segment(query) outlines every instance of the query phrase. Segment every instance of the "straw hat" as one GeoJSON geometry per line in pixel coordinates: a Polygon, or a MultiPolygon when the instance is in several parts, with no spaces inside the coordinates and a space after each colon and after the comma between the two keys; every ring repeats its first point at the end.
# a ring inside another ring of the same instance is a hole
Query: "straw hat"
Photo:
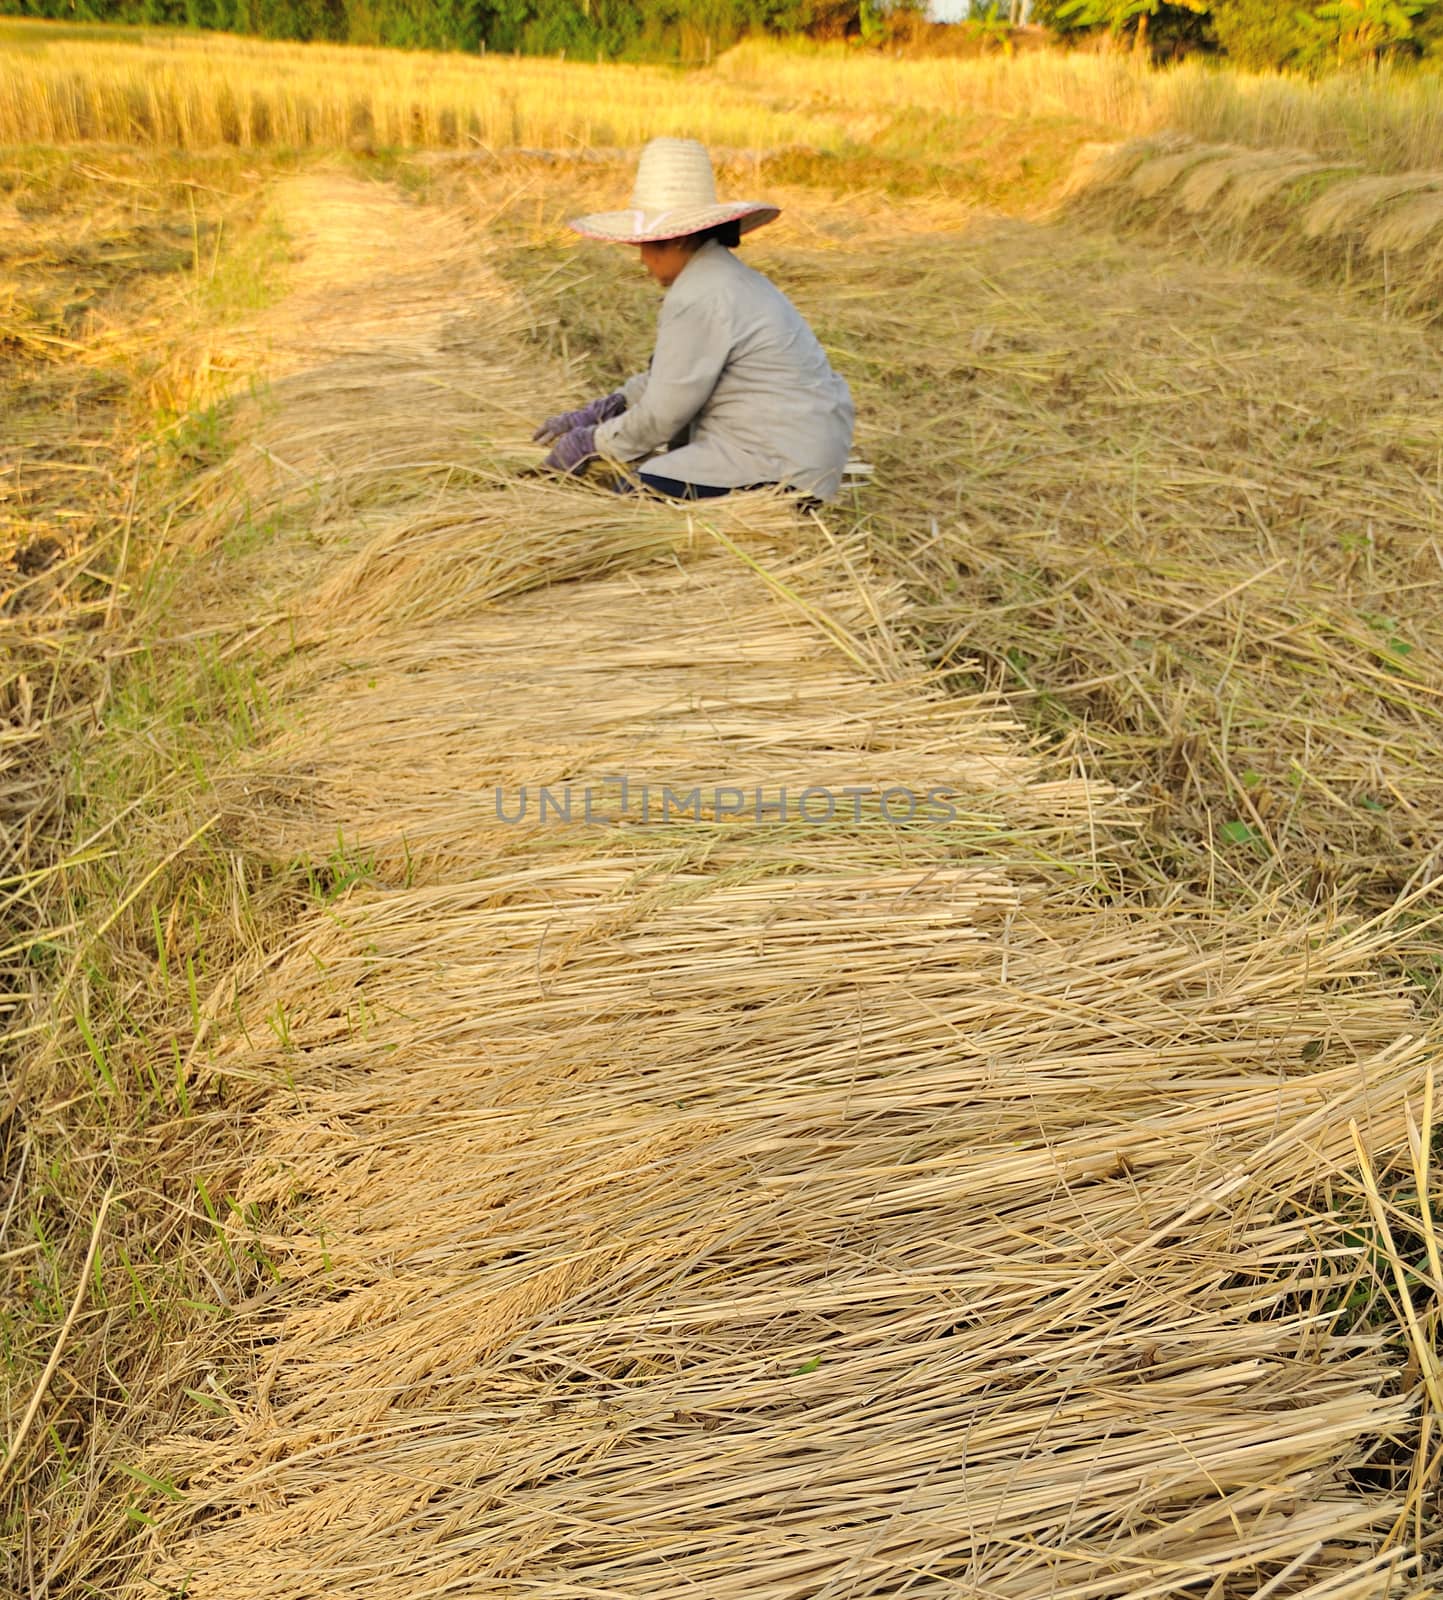
{"type": "Polygon", "coordinates": [[[663,137],[651,140],[641,152],[630,210],[591,214],[571,220],[570,227],[587,237],[610,242],[637,244],[677,238],[735,220],[745,233],[777,218],[779,207],[755,201],[718,202],[711,162],[705,147],[696,140],[663,137]]]}

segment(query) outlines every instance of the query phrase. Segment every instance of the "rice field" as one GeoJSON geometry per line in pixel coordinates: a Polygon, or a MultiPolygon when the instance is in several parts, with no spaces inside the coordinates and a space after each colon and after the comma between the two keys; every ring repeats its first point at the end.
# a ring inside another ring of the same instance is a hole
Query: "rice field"
{"type": "Polygon", "coordinates": [[[1095,137],[1134,137],[1173,130],[1206,142],[1299,149],[1389,172],[1437,167],[1443,146],[1443,75],[1386,71],[1314,80],[1282,74],[1248,74],[1190,61],[1160,71],[1140,66],[1129,54],[1028,52],[1015,58],[896,60],[862,56],[838,46],[788,50],[748,42],[722,57],[713,71],[716,78],[774,100],[790,97],[803,106],[911,113],[916,134],[919,111],[961,118],[979,112],[995,119],[1037,119],[1096,130],[1095,137]]]}
{"type": "Polygon", "coordinates": [[[333,149],[346,147],[503,149],[632,146],[659,132],[695,131],[710,142],[741,148],[770,148],[798,143],[834,150],[847,140],[848,129],[838,117],[782,105],[773,109],[751,94],[719,86],[700,100],[687,74],[656,67],[613,66],[598,76],[593,65],[558,60],[480,57],[309,45],[285,45],[226,36],[138,30],[123,35],[0,21],[0,141],[62,144],[80,140],[121,140],[166,149],[248,148],[333,149]]]}
{"type": "Polygon", "coordinates": [[[1388,172],[1435,167],[1443,144],[1443,80],[1437,73],[1379,73],[1316,82],[1279,75],[1248,75],[1186,64],[1158,72],[1119,55],[1030,53],[1014,58],[895,60],[839,46],[802,48],[747,42],[701,72],[610,64],[602,75],[585,63],[274,43],[215,34],[68,26],[0,19],[0,142],[50,144],[99,139],[191,151],[222,146],[297,150],[346,148],[566,149],[633,146],[655,135],[685,133],[715,145],[762,153],[795,145],[833,154],[879,148],[892,159],[923,156],[947,165],[973,124],[1040,124],[1052,145],[1180,131],[1204,141],[1299,149],[1388,172]]]}
{"type": "MultiPolygon", "coordinates": [[[[1004,209],[930,176],[942,136],[906,136],[951,95],[1000,147],[1021,118],[1061,172],[1092,113],[1043,96],[1117,62],[1026,63],[965,88],[821,54],[812,94],[751,46],[714,67],[718,118],[761,105],[768,136],[717,137],[723,189],[764,187],[784,210],[745,250],[801,306],[854,390],[871,484],[810,519],[761,494],[689,513],[531,476],[535,418],[611,385],[646,361],[656,303],[630,255],[576,243],[564,220],[626,192],[637,85],[684,92],[691,79],[570,63],[502,63],[536,124],[464,148],[438,119],[381,159],[340,120],[279,150],[212,137],[203,98],[165,151],[134,121],[127,148],[61,140],[7,152],[1,215],[5,499],[4,1123],[0,1125],[5,1589],[25,1597],[615,1596],[1190,1595],[1422,1600],[1438,1557],[1443,1265],[1434,1224],[1443,564],[1443,371],[1422,288],[1430,237],[1390,246],[1390,280],[1294,270],[1266,186],[1337,154],[1258,155],[1160,136],[1097,156],[1067,194],[992,164],[1004,209]],[[782,809],[801,784],[862,797],[826,818],[782,809]],[[950,816],[883,801],[898,790],[945,793],[950,816]],[[1167,212],[1239,221],[1176,239],[1167,212]],[[591,785],[607,826],[560,806],[591,785]]],[[[302,71],[306,51],[132,34],[115,52],[176,51],[166,111],[206,58],[268,95],[282,56],[302,71]]],[[[1427,182],[1312,188],[1314,239],[1335,245],[1429,199],[1427,182]]],[[[403,107],[436,59],[375,57],[403,107]]]]}

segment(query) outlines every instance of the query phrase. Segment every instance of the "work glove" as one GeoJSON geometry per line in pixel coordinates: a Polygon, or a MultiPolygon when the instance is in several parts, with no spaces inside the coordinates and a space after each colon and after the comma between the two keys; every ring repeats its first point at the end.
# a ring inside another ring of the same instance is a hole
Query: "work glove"
{"type": "Polygon", "coordinates": [[[595,425],[575,427],[567,432],[553,445],[543,464],[547,468],[570,475],[579,472],[597,453],[595,447],[595,425]]]}
{"type": "Polygon", "coordinates": [[[626,398],[620,390],[593,401],[583,408],[549,417],[542,423],[533,436],[533,442],[549,443],[578,428],[593,426],[622,414],[627,410],[626,398]]]}

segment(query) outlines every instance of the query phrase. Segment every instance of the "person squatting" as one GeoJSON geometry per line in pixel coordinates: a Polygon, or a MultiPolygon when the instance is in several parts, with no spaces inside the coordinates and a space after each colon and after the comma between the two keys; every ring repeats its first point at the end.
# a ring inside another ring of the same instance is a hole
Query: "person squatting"
{"type": "Polygon", "coordinates": [[[675,499],[702,500],[749,488],[777,487],[812,501],[829,501],[839,490],[852,442],[854,409],[848,385],[833,369],[809,325],[783,293],[733,254],[743,235],[779,216],[779,207],[758,201],[718,202],[710,157],[695,139],[657,138],[643,148],[630,209],[575,218],[569,225],[587,238],[639,246],[643,265],[664,291],[650,368],[587,406],[546,418],[533,438],[552,445],[544,466],[573,475],[598,458],[628,470],[618,487],[625,493],[636,486],[675,499]]]}

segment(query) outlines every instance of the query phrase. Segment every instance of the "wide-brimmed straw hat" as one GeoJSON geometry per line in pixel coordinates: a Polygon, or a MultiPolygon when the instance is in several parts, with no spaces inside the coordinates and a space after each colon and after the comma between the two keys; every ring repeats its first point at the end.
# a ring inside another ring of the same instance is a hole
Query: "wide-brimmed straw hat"
{"type": "Polygon", "coordinates": [[[719,203],[710,158],[704,146],[696,140],[663,137],[651,140],[641,152],[630,210],[592,214],[571,220],[569,226],[587,237],[610,242],[637,244],[677,238],[735,221],[744,233],[775,219],[780,214],[778,206],[747,200],[719,203]]]}

